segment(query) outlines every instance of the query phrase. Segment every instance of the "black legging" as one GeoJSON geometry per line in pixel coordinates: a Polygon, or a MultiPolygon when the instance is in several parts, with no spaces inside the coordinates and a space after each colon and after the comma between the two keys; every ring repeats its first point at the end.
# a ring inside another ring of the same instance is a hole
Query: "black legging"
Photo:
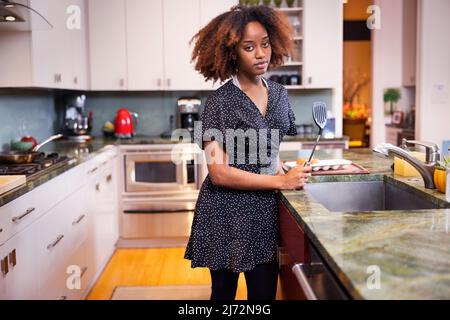
{"type": "MultiPolygon", "coordinates": [[[[278,267],[276,263],[268,263],[256,265],[254,269],[249,271],[244,272],[247,286],[248,300],[275,300],[277,285],[278,267]]],[[[239,274],[227,269],[222,269],[218,270],[210,270],[212,282],[212,289],[211,300],[234,300],[236,294],[238,282],[239,274]]]]}

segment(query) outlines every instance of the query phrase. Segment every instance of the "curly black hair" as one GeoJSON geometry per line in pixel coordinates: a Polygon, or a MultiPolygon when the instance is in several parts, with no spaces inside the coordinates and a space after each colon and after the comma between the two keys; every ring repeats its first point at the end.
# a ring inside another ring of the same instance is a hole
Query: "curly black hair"
{"type": "Polygon", "coordinates": [[[258,6],[242,6],[238,5],[232,7],[229,11],[219,15],[213,19],[204,27],[191,39],[190,44],[195,40],[195,44],[192,55],[192,62],[195,62],[195,69],[204,76],[207,81],[213,79],[215,83],[217,80],[224,81],[236,73],[236,62],[233,57],[236,49],[236,45],[241,41],[246,25],[250,22],[256,21],[262,24],[268,32],[272,49],[272,54],[269,68],[276,67],[282,65],[284,61],[284,57],[290,56],[294,58],[296,55],[292,38],[292,28],[286,15],[267,6],[262,5],[258,6]]]}

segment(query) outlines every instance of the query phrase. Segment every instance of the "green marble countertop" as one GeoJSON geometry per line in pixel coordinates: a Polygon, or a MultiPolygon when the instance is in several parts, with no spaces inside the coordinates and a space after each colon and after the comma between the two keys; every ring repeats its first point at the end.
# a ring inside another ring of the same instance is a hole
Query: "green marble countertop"
{"type": "MultiPolygon", "coordinates": [[[[286,205],[294,217],[351,295],[357,299],[450,299],[450,209],[361,212],[350,213],[340,212],[330,212],[304,190],[280,192],[281,201],[286,205]],[[369,266],[377,266],[380,271],[380,289],[370,289],[366,282],[373,273],[369,266]]],[[[392,160],[377,157],[368,149],[353,151],[329,150],[317,152],[316,157],[320,159],[335,158],[343,158],[351,160],[361,165],[370,171],[369,175],[311,177],[311,183],[334,181],[352,181],[385,180],[402,188],[413,188],[415,194],[433,201],[443,206],[450,206],[445,200],[445,196],[435,190],[424,189],[422,178],[405,178],[395,176],[391,171],[392,160]]],[[[300,152],[280,152],[281,160],[294,160],[299,157],[304,157],[309,151],[300,152]]]]}

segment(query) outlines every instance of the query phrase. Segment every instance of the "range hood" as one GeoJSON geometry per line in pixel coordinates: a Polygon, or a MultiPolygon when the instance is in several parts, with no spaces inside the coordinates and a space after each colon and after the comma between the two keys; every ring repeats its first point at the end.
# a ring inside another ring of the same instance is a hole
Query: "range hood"
{"type": "Polygon", "coordinates": [[[0,0],[0,31],[26,31],[39,30],[52,29],[53,25],[41,13],[29,6],[28,0],[0,0]]]}

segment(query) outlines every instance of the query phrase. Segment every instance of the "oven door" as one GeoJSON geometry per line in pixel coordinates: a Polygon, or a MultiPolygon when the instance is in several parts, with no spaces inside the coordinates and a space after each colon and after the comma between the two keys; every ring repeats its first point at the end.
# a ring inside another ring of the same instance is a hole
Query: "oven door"
{"type": "Polygon", "coordinates": [[[146,192],[174,191],[187,190],[193,190],[197,189],[196,176],[197,178],[197,170],[194,159],[194,154],[184,153],[175,164],[172,160],[172,154],[170,149],[166,151],[153,151],[146,154],[125,154],[125,193],[146,192]]]}

